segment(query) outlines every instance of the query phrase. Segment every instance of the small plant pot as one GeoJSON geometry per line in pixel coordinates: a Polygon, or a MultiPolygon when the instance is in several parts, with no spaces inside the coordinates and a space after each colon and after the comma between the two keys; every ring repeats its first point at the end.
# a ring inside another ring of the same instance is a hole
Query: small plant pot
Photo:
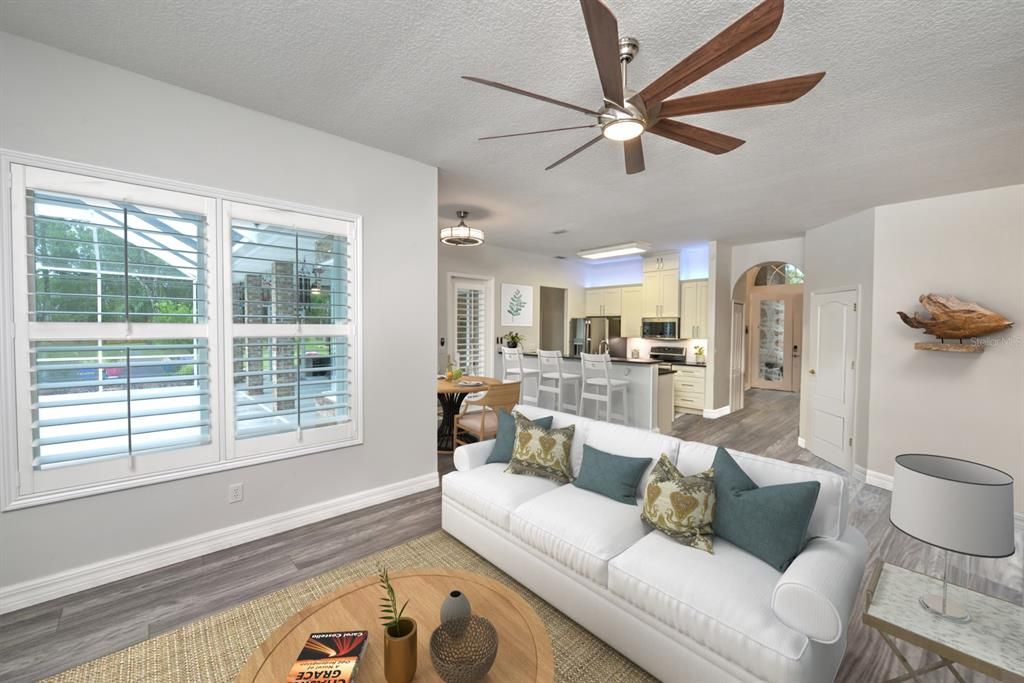
{"type": "Polygon", "coordinates": [[[409,683],[414,678],[417,668],[417,626],[415,620],[408,617],[404,617],[399,620],[396,636],[390,629],[385,629],[384,646],[384,670],[387,683],[409,683]]]}

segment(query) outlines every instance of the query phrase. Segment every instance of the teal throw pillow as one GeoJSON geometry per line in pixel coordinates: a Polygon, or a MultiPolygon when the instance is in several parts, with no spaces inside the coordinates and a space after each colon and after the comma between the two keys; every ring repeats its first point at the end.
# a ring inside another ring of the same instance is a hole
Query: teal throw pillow
{"type": "MultiPolygon", "coordinates": [[[[497,463],[507,463],[511,461],[515,440],[516,425],[513,415],[502,409],[498,410],[498,427],[493,450],[486,460],[486,464],[497,463]]],[[[545,429],[550,429],[553,421],[553,416],[545,416],[532,421],[536,425],[545,429]]],[[[515,414],[519,414],[516,410],[515,414]]]]}
{"type": "Polygon", "coordinates": [[[605,452],[584,444],[580,475],[572,482],[576,486],[600,494],[617,501],[631,505],[636,505],[636,490],[642,477],[652,460],[651,458],[621,456],[605,452]]]}
{"type": "Polygon", "coordinates": [[[719,447],[713,465],[717,505],[713,521],[713,529],[715,534],[760,559],[780,571],[784,571],[804,547],[804,539],[820,489],[820,482],[813,481],[758,487],[739,466],[726,449],[719,447]]]}

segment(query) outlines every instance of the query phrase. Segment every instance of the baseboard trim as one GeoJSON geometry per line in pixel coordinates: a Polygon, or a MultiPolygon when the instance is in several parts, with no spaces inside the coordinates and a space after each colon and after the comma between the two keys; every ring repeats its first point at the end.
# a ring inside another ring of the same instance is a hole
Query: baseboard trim
{"type": "Polygon", "coordinates": [[[0,614],[6,613],[190,559],[375,505],[437,487],[439,480],[435,472],[288,511],[267,516],[106,560],[0,588],[0,614]]]}
{"type": "Polygon", "coordinates": [[[797,443],[798,447],[805,449],[806,449],[806,441],[803,436],[798,436],[797,439],[797,443]]]}
{"type": "Polygon", "coordinates": [[[728,405],[723,407],[715,409],[704,409],[702,416],[709,419],[717,419],[730,414],[732,406],[728,405]]]}
{"type": "Polygon", "coordinates": [[[864,480],[866,484],[881,488],[885,490],[892,491],[893,485],[893,477],[873,470],[867,469],[865,472],[865,476],[864,480]]]}

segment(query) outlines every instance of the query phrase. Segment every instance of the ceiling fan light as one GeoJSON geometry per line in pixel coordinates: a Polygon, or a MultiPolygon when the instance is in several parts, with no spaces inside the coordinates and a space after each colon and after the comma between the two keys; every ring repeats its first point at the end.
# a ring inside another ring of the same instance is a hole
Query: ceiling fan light
{"type": "Polygon", "coordinates": [[[644,131],[644,127],[641,121],[634,118],[618,118],[604,124],[602,128],[602,133],[606,139],[617,141],[626,141],[634,139],[641,135],[644,131]]]}
{"type": "Polygon", "coordinates": [[[484,243],[484,232],[479,229],[473,228],[463,225],[459,225],[441,229],[440,234],[440,241],[444,244],[451,246],[477,246],[484,243]]]}

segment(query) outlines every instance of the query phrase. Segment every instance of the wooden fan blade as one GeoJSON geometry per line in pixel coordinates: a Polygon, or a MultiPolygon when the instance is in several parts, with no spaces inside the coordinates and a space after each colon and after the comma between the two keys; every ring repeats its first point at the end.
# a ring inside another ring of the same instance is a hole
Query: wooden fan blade
{"type": "Polygon", "coordinates": [[[622,76],[619,59],[619,40],[617,18],[602,0],[580,0],[582,9],[604,96],[620,106],[624,104],[622,76]]]}
{"type": "Polygon", "coordinates": [[[524,132],[509,134],[489,136],[478,138],[480,140],[489,140],[514,137],[540,134],[544,133],[557,132],[580,129],[597,127],[599,124],[591,124],[587,125],[583,125],[536,131],[524,132]]]}
{"type": "Polygon", "coordinates": [[[641,172],[645,170],[644,156],[641,138],[639,137],[624,142],[625,166],[627,174],[633,174],[641,172]]]}
{"type": "Polygon", "coordinates": [[[742,145],[745,141],[740,139],[681,122],[666,119],[662,119],[648,131],[674,141],[683,143],[713,154],[722,154],[733,150],[742,145]]]}
{"type": "Polygon", "coordinates": [[[599,135],[586,143],[575,149],[544,169],[546,170],[550,170],[559,165],[603,139],[603,135],[599,135]]]}
{"type": "Polygon", "coordinates": [[[470,76],[462,76],[463,79],[533,98],[542,101],[574,110],[588,115],[597,116],[600,114],[596,111],[527,91],[511,86],[497,82],[470,76]]]}
{"type": "Polygon", "coordinates": [[[663,117],[671,117],[787,103],[796,100],[814,88],[825,75],[825,71],[812,74],[742,86],[664,101],[658,114],[663,117]]]}
{"type": "Polygon", "coordinates": [[[784,0],[764,0],[764,1],[658,78],[638,94],[645,104],[652,105],[661,101],[745,53],[771,37],[781,22],[784,0]]]}

